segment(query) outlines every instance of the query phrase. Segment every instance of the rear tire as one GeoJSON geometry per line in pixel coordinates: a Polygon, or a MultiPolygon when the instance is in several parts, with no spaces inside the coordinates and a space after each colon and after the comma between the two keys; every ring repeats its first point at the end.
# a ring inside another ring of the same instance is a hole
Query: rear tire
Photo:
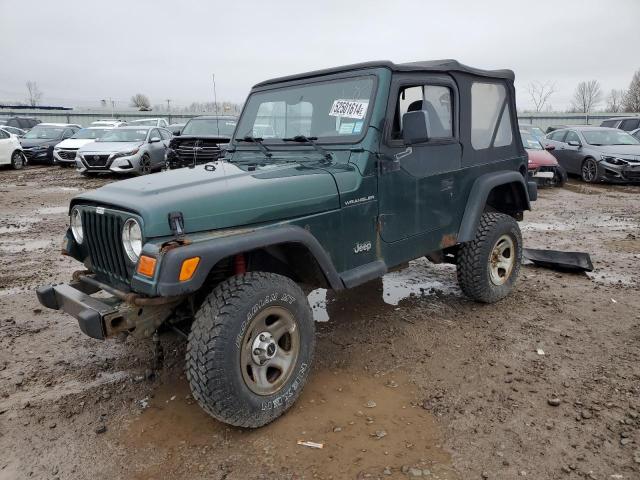
{"type": "Polygon", "coordinates": [[[216,419],[235,426],[255,428],[265,425],[277,418],[290,408],[301,392],[310,371],[315,342],[313,317],[306,297],[298,285],[286,277],[270,273],[251,272],[232,277],[218,285],[207,297],[196,314],[189,336],[186,358],[186,372],[193,396],[203,409],[216,419]]]}
{"type": "Polygon", "coordinates": [[[13,169],[18,170],[24,168],[27,162],[27,160],[23,153],[19,151],[15,151],[12,155],[11,160],[11,165],[13,169]]]}
{"type": "Polygon", "coordinates": [[[600,176],[597,162],[592,158],[586,158],[583,162],[581,169],[581,177],[584,182],[589,183],[596,183],[600,181],[600,176]]]}
{"type": "Polygon", "coordinates": [[[473,241],[462,244],[457,256],[457,274],[458,282],[462,290],[467,296],[476,301],[486,303],[493,303],[500,300],[506,296],[513,290],[519,273],[522,255],[522,236],[517,222],[510,216],[500,213],[484,213],[481,218],[473,241]]]}

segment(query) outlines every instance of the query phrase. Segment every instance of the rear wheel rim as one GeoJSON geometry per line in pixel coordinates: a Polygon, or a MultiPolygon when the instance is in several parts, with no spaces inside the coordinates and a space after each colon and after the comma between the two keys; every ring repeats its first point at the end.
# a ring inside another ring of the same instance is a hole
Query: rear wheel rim
{"type": "Polygon", "coordinates": [[[149,158],[145,156],[143,156],[140,161],[140,173],[144,175],[150,173],[151,167],[149,158]]]}
{"type": "Polygon", "coordinates": [[[19,152],[14,152],[12,162],[15,169],[21,169],[24,165],[24,160],[22,156],[19,152]]]}
{"type": "Polygon", "coordinates": [[[515,266],[515,243],[512,237],[508,234],[504,234],[498,239],[493,248],[490,257],[490,263],[489,267],[490,279],[493,284],[497,286],[503,285],[508,281],[515,266]]]}
{"type": "Polygon", "coordinates": [[[247,328],[242,339],[240,357],[240,366],[245,384],[255,394],[264,396],[276,393],[285,385],[290,378],[295,368],[300,351],[300,336],[298,326],[292,313],[284,307],[276,306],[271,306],[258,313],[247,328]]]}
{"type": "Polygon", "coordinates": [[[597,175],[597,166],[594,161],[588,160],[584,162],[582,169],[583,179],[588,182],[593,182],[597,175]]]}

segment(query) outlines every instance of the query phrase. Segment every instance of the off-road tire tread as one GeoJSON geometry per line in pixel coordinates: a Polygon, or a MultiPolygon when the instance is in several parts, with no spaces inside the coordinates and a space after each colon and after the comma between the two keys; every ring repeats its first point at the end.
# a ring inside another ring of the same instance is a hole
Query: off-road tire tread
{"type": "MultiPolygon", "coordinates": [[[[272,418],[257,417],[239,407],[224,380],[227,374],[223,366],[224,350],[216,347],[225,343],[232,343],[236,340],[230,335],[231,329],[225,327],[228,322],[238,321],[241,308],[246,305],[246,299],[254,289],[271,288],[278,284],[288,284],[286,288],[297,289],[302,298],[306,298],[298,285],[289,278],[276,274],[261,272],[250,272],[245,274],[234,276],[217,285],[206,298],[197,312],[189,335],[186,356],[186,373],[194,398],[205,411],[213,417],[221,421],[235,426],[253,428],[262,426],[276,419],[282,412],[275,415],[264,414],[272,418]],[[197,355],[198,351],[207,353],[197,355]]],[[[303,388],[299,388],[287,403],[287,407],[294,403],[303,388]]],[[[309,345],[311,350],[310,365],[313,357],[315,338],[313,335],[309,345]]],[[[311,309],[305,301],[310,316],[312,316],[311,309]]]]}
{"type": "MultiPolygon", "coordinates": [[[[486,212],[482,214],[474,240],[462,244],[457,255],[457,277],[458,283],[464,294],[473,300],[484,303],[492,303],[501,299],[505,295],[497,295],[495,291],[483,277],[486,273],[487,265],[483,250],[491,234],[501,222],[515,224],[518,235],[516,248],[522,249],[522,241],[517,222],[511,216],[501,213],[486,212]]],[[[521,261],[517,260],[512,273],[512,278],[517,278],[521,261]]]]}

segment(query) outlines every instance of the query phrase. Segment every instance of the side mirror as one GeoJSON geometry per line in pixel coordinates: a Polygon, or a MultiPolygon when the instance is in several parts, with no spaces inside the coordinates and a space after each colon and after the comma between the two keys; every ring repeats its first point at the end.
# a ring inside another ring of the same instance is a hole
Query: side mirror
{"type": "Polygon", "coordinates": [[[580,142],[576,141],[570,141],[569,140],[568,145],[574,147],[579,147],[581,146],[580,142]]]}
{"type": "Polygon", "coordinates": [[[428,115],[425,111],[419,110],[421,111],[408,112],[404,114],[402,118],[403,126],[402,136],[405,144],[408,145],[426,142],[430,140],[430,127],[428,115]]]}
{"type": "Polygon", "coordinates": [[[149,143],[153,143],[160,142],[160,137],[152,137],[151,139],[150,137],[149,143]]]}
{"type": "Polygon", "coordinates": [[[546,149],[544,150],[550,151],[555,150],[555,146],[549,144],[544,147],[546,149]]]}

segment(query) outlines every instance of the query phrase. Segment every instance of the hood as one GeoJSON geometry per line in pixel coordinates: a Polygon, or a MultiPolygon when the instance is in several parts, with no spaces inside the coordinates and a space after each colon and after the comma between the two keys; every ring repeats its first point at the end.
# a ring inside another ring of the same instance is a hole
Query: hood
{"type": "Polygon", "coordinates": [[[58,148],[69,149],[77,149],[81,147],[90,143],[95,142],[95,140],[91,139],[76,139],[70,138],[63,141],[56,145],[58,148]]]}
{"type": "Polygon", "coordinates": [[[336,183],[332,175],[324,170],[303,166],[293,163],[269,165],[250,172],[228,162],[219,162],[214,172],[205,170],[204,165],[167,171],[112,183],[94,191],[82,194],[74,198],[73,203],[93,202],[138,213],[143,218],[145,238],[171,235],[167,214],[179,211],[183,213],[186,233],[243,226],[303,216],[339,208],[339,201],[336,183]]]}
{"type": "Polygon", "coordinates": [[[175,136],[170,140],[170,148],[185,142],[199,140],[204,140],[208,142],[219,143],[230,143],[230,137],[222,135],[211,135],[207,136],[201,135],[198,136],[194,135],[181,135],[175,136]]]}
{"type": "Polygon", "coordinates": [[[20,138],[20,142],[23,148],[30,148],[36,146],[50,146],[58,144],[61,141],[58,139],[30,139],[20,138]]]}
{"type": "Polygon", "coordinates": [[[80,148],[80,153],[91,152],[107,152],[111,153],[116,152],[127,152],[139,147],[144,143],[139,141],[135,142],[100,142],[94,141],[80,148]]]}
{"type": "Polygon", "coordinates": [[[556,159],[552,154],[545,150],[538,150],[526,149],[528,156],[528,164],[530,168],[537,168],[543,166],[557,166],[558,164],[556,159]]]}
{"type": "Polygon", "coordinates": [[[589,148],[591,148],[601,152],[604,154],[625,156],[626,157],[635,157],[640,160],[640,144],[635,145],[606,145],[601,146],[593,145],[589,145],[589,148]]]}

